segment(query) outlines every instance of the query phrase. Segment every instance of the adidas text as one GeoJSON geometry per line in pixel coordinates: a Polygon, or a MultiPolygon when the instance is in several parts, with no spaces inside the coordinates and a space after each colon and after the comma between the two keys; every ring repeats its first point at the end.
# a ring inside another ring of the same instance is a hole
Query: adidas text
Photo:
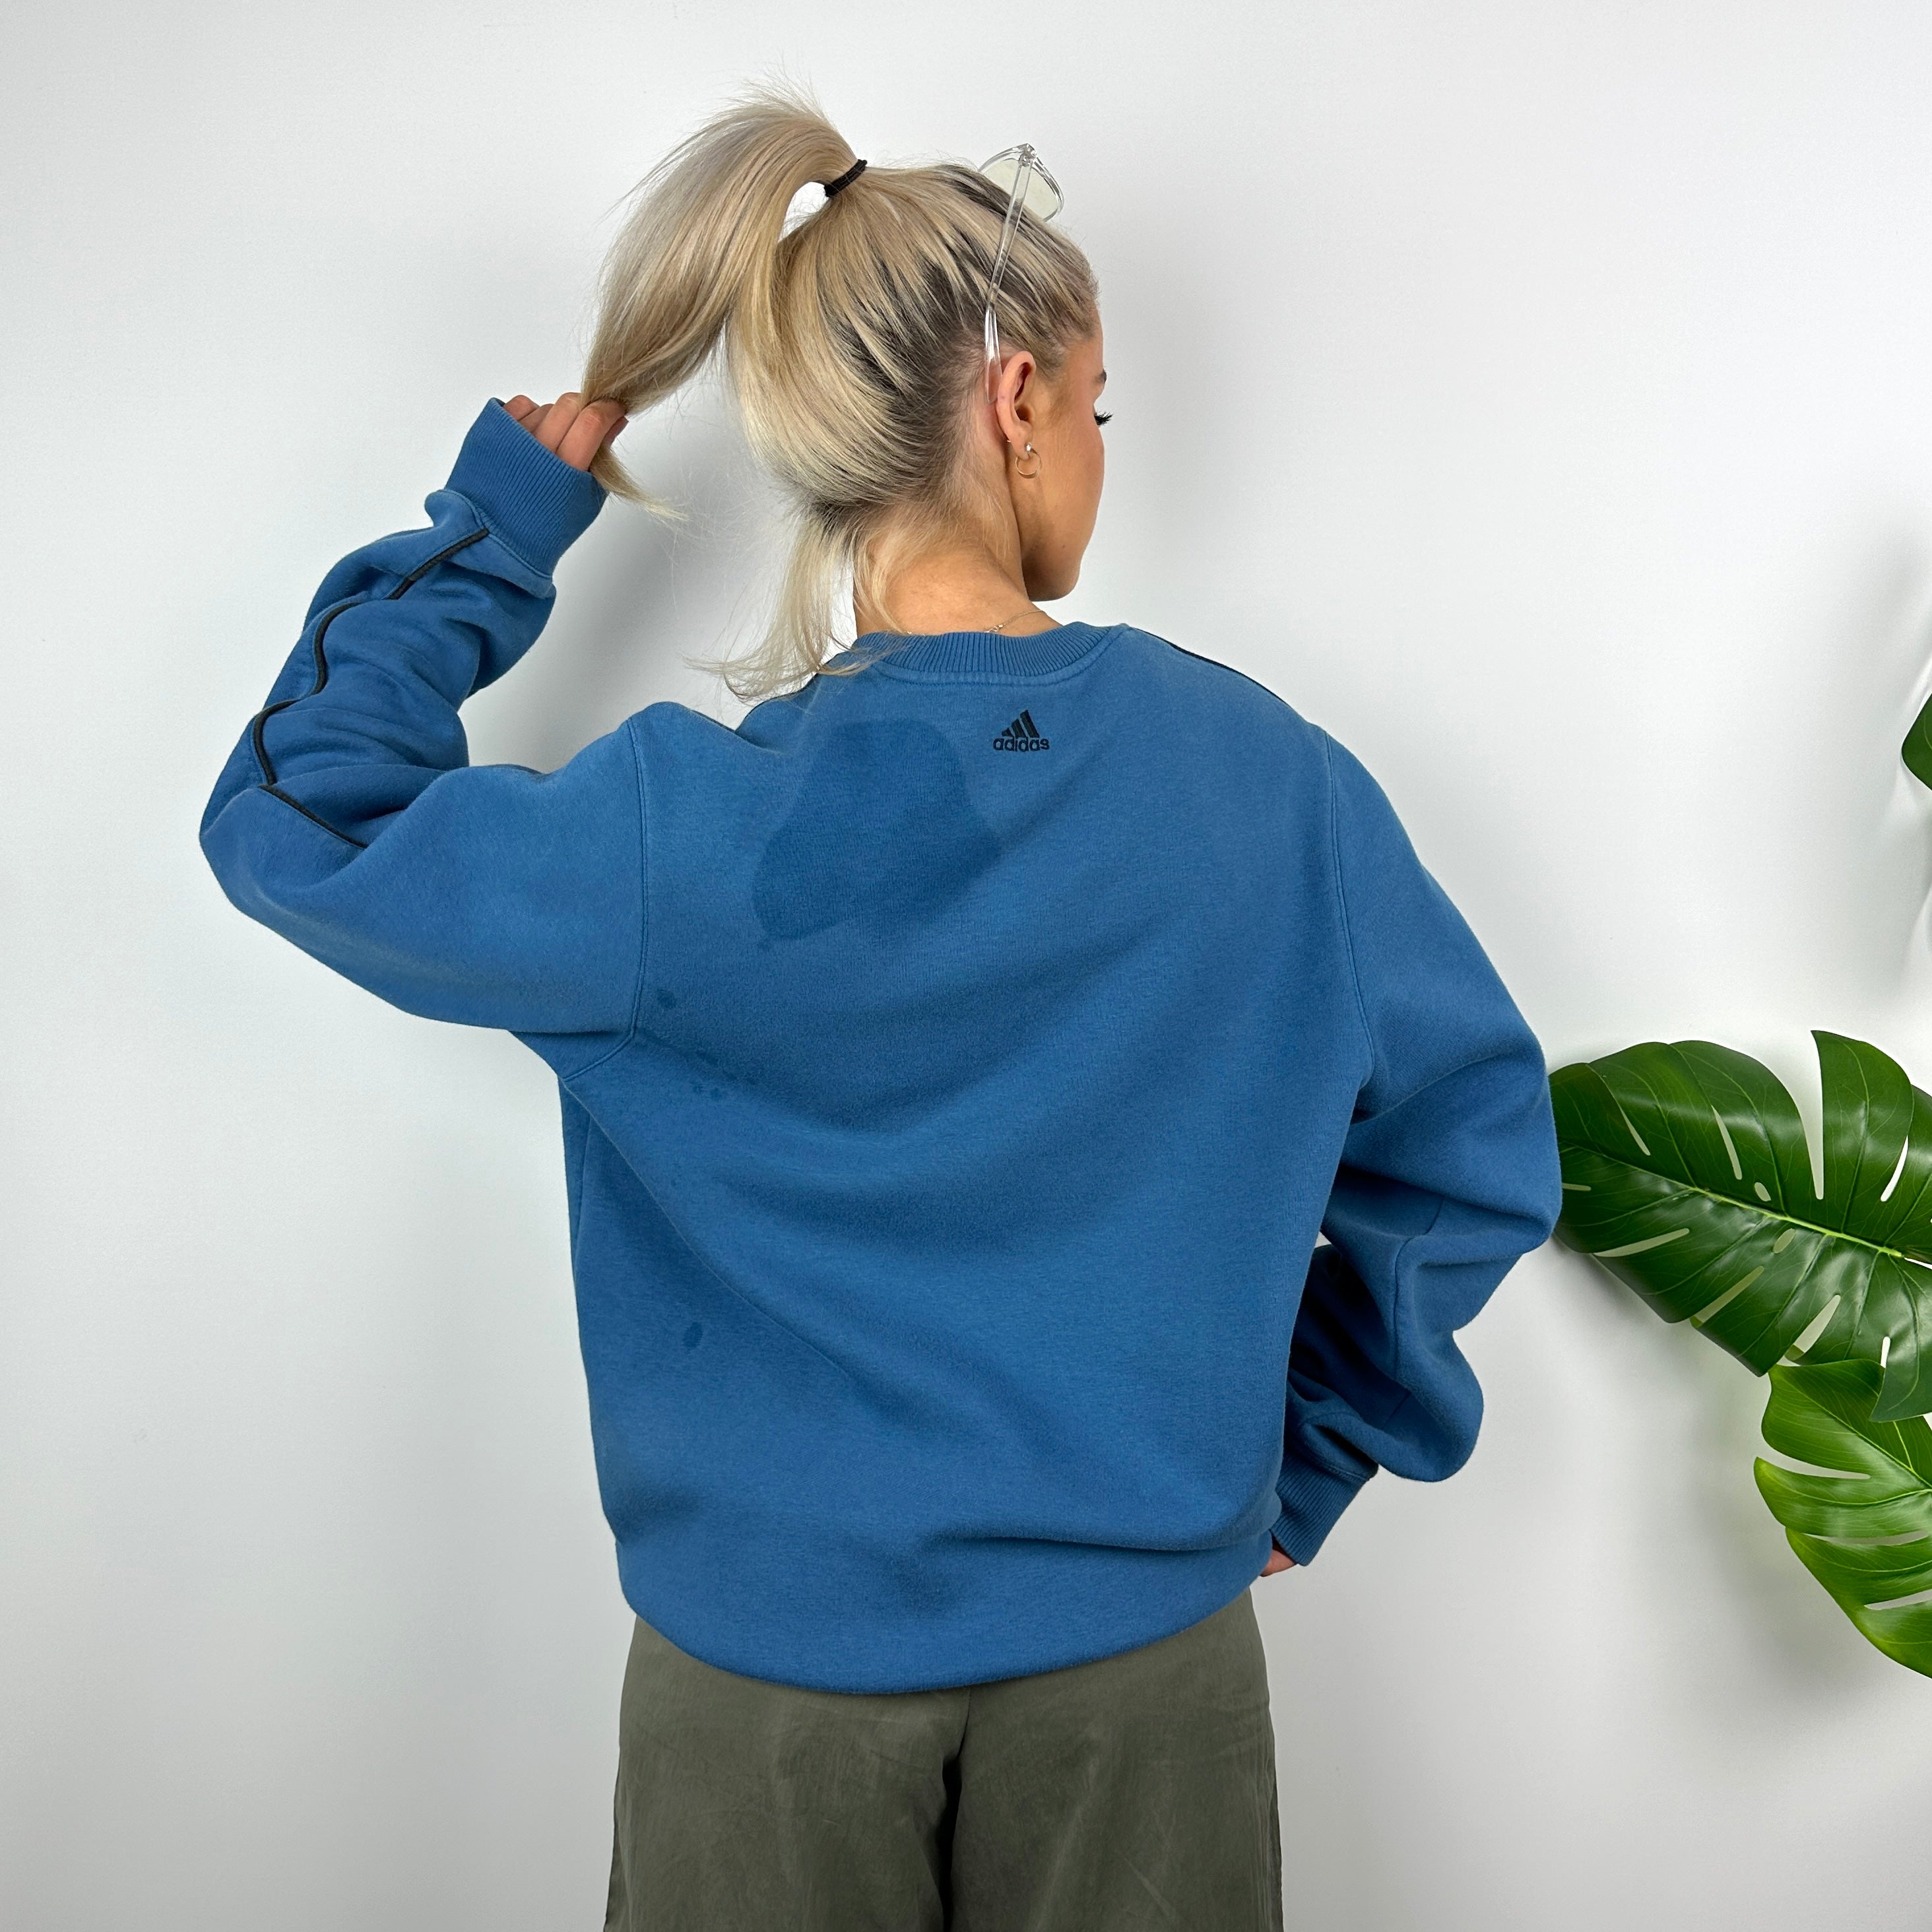
{"type": "Polygon", "coordinates": [[[1023,711],[992,742],[993,749],[1011,751],[1043,751],[1049,748],[1049,740],[1040,734],[1028,711],[1023,711]]]}

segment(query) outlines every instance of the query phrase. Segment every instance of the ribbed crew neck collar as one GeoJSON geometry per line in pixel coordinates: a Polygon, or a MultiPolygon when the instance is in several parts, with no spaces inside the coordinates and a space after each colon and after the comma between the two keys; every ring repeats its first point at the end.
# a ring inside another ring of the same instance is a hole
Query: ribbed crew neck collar
{"type": "Polygon", "coordinates": [[[914,676],[991,680],[1043,676],[1063,670],[1099,647],[1120,626],[1100,627],[1074,621],[1035,634],[1013,636],[983,631],[957,631],[940,634],[903,635],[878,631],[862,634],[839,658],[855,652],[894,674],[914,676]]]}

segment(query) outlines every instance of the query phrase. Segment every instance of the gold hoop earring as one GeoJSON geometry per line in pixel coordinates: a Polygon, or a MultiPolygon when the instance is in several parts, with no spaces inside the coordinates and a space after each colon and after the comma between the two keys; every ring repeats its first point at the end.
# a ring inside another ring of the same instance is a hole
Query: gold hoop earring
{"type": "Polygon", "coordinates": [[[1030,470],[1019,468],[1016,464],[1016,472],[1021,476],[1029,479],[1039,473],[1040,462],[1031,442],[1028,442],[1024,447],[1023,455],[1034,458],[1034,466],[1030,470]]]}

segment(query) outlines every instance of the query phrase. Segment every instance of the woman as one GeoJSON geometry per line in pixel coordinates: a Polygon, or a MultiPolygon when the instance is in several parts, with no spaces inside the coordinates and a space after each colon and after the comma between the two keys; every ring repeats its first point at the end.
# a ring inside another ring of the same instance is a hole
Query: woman
{"type": "Polygon", "coordinates": [[[1434,1480],[1470,1454],[1481,1399],[1453,1336],[1555,1219],[1559,1183],[1540,1052],[1508,994],[1361,765],[1259,684],[1130,626],[1056,622],[1041,608],[1073,588],[1102,490],[1102,337],[1090,268],[1050,218],[1058,196],[1029,148],[988,167],[870,168],[805,100],[769,92],[716,118],[657,170],[613,254],[582,392],[484,408],[422,530],[382,538],[338,564],[209,805],[203,848],[234,903],[379,995],[421,1015],[515,1031],[560,1078],[573,1252],[599,1478],[636,1630],[624,1688],[610,1926],[1012,1932],[1281,1924],[1272,1732],[1250,1582],[1314,1556],[1345,1505],[1378,1467],[1434,1480]],[[609,447],[627,416],[671,394],[721,348],[753,445],[798,501],[797,539],[770,637],[728,674],[757,703],[734,730],[675,703],[653,704],[554,772],[468,766],[457,707],[513,665],[543,627],[557,558],[626,481],[609,447]],[[831,649],[833,585],[850,572],[857,643],[831,649]],[[816,182],[824,202],[788,227],[794,196],[816,182]]]}

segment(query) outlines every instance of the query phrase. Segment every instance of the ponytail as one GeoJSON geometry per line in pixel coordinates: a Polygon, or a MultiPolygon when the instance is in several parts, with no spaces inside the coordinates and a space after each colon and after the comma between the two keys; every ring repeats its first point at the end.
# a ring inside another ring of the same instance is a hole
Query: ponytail
{"type": "MultiPolygon", "coordinates": [[[[639,412],[672,394],[720,352],[751,447],[792,500],[794,544],[767,635],[747,657],[712,664],[740,698],[765,697],[821,672],[832,644],[832,598],[843,575],[864,585],[877,578],[884,548],[964,512],[959,472],[966,404],[980,376],[983,298],[1006,206],[1004,194],[975,170],[950,164],[902,169],[866,166],[807,96],[769,87],[712,118],[651,171],[606,261],[583,394],[639,412]],[[801,188],[849,177],[838,193],[786,232],[787,213],[801,188]]],[[[1049,378],[1096,321],[1096,285],[1084,255],[1065,236],[1025,218],[1017,230],[999,296],[1002,341],[1030,350],[1049,378]]],[[[592,467],[605,488],[661,512],[605,448],[592,467]]]]}

